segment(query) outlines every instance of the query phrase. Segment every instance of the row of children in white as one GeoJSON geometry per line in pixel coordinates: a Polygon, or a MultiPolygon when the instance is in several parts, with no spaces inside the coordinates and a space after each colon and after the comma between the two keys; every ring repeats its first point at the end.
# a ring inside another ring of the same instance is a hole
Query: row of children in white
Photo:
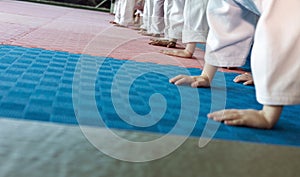
{"type": "MultiPolygon", "coordinates": [[[[300,74],[300,21],[299,19],[300,13],[299,9],[300,5],[300,0],[210,0],[209,2],[206,0],[165,0],[164,18],[169,13],[168,19],[176,24],[181,23],[182,17],[176,16],[180,10],[184,11],[183,22],[188,27],[188,31],[184,28],[178,30],[170,24],[166,23],[164,32],[167,37],[179,39],[182,37],[183,41],[187,43],[200,42],[206,42],[205,65],[201,76],[192,76],[180,75],[170,79],[170,82],[178,85],[187,84],[193,87],[209,87],[213,79],[218,67],[236,67],[244,65],[246,58],[250,51],[252,44],[251,65],[256,91],[257,101],[264,105],[262,110],[224,110],[208,114],[208,117],[217,121],[221,121],[229,125],[237,125],[268,129],[273,127],[279,119],[284,105],[300,104],[300,79],[297,78],[300,74]],[[209,27],[207,39],[204,31],[202,30],[204,26],[206,19],[209,27]],[[165,30],[171,28],[171,33],[165,30]],[[180,5],[180,1],[185,3],[180,5]]],[[[131,1],[129,0],[118,0],[121,1],[131,1]]]]}
{"type": "MultiPolygon", "coordinates": [[[[182,42],[187,44],[186,49],[182,51],[175,50],[171,51],[169,50],[161,51],[166,54],[178,56],[187,58],[191,58],[194,52],[196,47],[196,43],[205,43],[209,29],[206,16],[206,9],[208,0],[201,0],[203,1],[195,0],[145,0],[144,16],[143,21],[144,22],[141,28],[145,29],[149,33],[154,35],[152,36],[159,36],[164,34],[164,38],[163,40],[168,41],[175,43],[179,40],[182,40],[182,42]]],[[[161,41],[155,42],[150,42],[150,44],[155,45],[160,45],[170,47],[166,44],[161,44],[162,39],[161,41]]],[[[171,46],[171,47],[175,47],[175,45],[171,46]]]]}

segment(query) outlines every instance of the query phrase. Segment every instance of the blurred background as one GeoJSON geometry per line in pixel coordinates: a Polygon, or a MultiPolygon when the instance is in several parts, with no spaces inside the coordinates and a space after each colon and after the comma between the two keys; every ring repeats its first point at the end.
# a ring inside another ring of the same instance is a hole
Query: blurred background
{"type": "Polygon", "coordinates": [[[69,6],[73,7],[86,8],[90,9],[107,11],[110,9],[112,1],[115,1],[113,0],[19,0],[22,1],[27,1],[34,2],[51,4],[58,5],[69,6]]]}

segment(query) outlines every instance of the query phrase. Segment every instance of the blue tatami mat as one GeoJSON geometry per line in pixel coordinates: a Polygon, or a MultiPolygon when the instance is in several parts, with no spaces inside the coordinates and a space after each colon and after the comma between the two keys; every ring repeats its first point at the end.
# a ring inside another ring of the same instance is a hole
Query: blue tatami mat
{"type": "Polygon", "coordinates": [[[214,138],[221,139],[296,146],[300,146],[300,124],[298,120],[300,111],[300,106],[286,106],[278,124],[271,130],[261,130],[243,127],[233,127],[211,121],[206,118],[206,114],[213,110],[225,108],[246,108],[258,109],[262,107],[256,102],[254,87],[237,84],[231,81],[237,74],[227,73],[218,73],[213,88],[207,88],[195,89],[184,86],[178,87],[168,83],[169,78],[179,74],[200,74],[200,69],[188,69],[175,66],[167,66],[150,63],[145,63],[109,58],[73,54],[65,52],[51,51],[40,49],[1,45],[0,50],[0,116],[18,119],[26,119],[71,124],[82,124],[94,126],[104,126],[121,129],[165,133],[190,135],[200,137],[204,131],[204,136],[213,135],[214,138]]]}

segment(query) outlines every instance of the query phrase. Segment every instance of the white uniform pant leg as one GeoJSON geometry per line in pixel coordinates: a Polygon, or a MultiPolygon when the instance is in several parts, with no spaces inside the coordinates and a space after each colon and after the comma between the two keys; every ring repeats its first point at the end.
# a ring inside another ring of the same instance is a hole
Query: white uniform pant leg
{"type": "Polygon", "coordinates": [[[169,33],[168,31],[169,38],[174,39],[182,39],[182,33],[184,21],[183,16],[184,7],[185,3],[185,0],[172,0],[171,3],[172,3],[171,6],[170,17],[169,15],[170,24],[169,33]]]}
{"type": "Polygon", "coordinates": [[[300,0],[270,0],[266,1],[260,0],[255,0],[261,10],[261,16],[257,25],[251,61],[253,74],[256,90],[257,98],[260,103],[268,105],[281,105],[300,104],[300,37],[300,9],[299,11],[300,4],[300,0]]]}
{"type": "Polygon", "coordinates": [[[116,0],[115,3],[114,11],[115,15],[114,22],[119,23],[120,22],[121,14],[121,10],[120,5],[121,7],[121,1],[124,1],[122,0],[116,0]]]}
{"type": "Polygon", "coordinates": [[[169,39],[170,22],[170,13],[171,15],[172,1],[174,0],[165,0],[164,5],[164,25],[165,23],[164,35],[166,39],[169,39]]]}
{"type": "Polygon", "coordinates": [[[122,25],[127,26],[133,23],[133,17],[135,2],[135,0],[122,0],[121,7],[121,16],[119,24],[122,25]]]}
{"type": "Polygon", "coordinates": [[[117,0],[114,1],[114,4],[112,0],[111,0],[111,4],[110,13],[115,14],[116,12],[116,6],[117,0]]]}
{"type": "Polygon", "coordinates": [[[152,17],[151,32],[155,34],[163,34],[164,28],[164,1],[166,0],[153,0],[153,12],[152,17]]]}
{"type": "Polygon", "coordinates": [[[184,24],[182,34],[182,41],[183,43],[196,42],[206,42],[207,37],[209,29],[207,21],[206,12],[208,0],[186,0],[184,10],[184,24]]]}
{"type": "Polygon", "coordinates": [[[145,6],[144,10],[143,21],[143,28],[147,30],[147,32],[151,33],[149,32],[151,32],[151,28],[152,20],[151,18],[153,13],[153,0],[146,0],[145,3],[144,8],[145,6]]]}
{"type": "Polygon", "coordinates": [[[148,1],[151,1],[149,0],[145,0],[143,11],[143,15],[141,28],[147,30],[147,26],[149,18],[148,5],[148,1]]]}
{"type": "Polygon", "coordinates": [[[215,66],[226,67],[238,67],[244,65],[252,44],[255,28],[257,21],[257,15],[247,9],[243,8],[233,0],[209,0],[207,10],[207,15],[208,23],[210,28],[207,40],[205,59],[206,62],[210,64],[215,66]]]}

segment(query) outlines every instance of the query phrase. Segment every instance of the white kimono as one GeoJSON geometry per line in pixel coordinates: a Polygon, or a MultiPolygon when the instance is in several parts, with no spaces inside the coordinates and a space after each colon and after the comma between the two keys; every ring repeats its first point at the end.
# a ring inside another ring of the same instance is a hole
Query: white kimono
{"type": "Polygon", "coordinates": [[[196,42],[206,42],[207,37],[209,29],[207,19],[206,12],[208,1],[209,0],[185,0],[185,2],[183,14],[184,21],[182,33],[182,41],[183,43],[196,42]]]}
{"type": "Polygon", "coordinates": [[[115,18],[114,22],[115,22],[119,24],[125,26],[129,26],[127,25],[133,24],[133,17],[135,2],[135,0],[118,0],[115,5],[115,18]]]}
{"type": "Polygon", "coordinates": [[[119,23],[120,22],[121,14],[121,0],[117,0],[115,1],[114,10],[114,15],[115,13],[114,18],[114,22],[119,23]]]}
{"type": "Polygon", "coordinates": [[[251,46],[253,44],[251,59],[251,64],[256,91],[257,100],[262,104],[267,105],[288,105],[300,103],[300,69],[300,11],[300,0],[211,0],[209,3],[207,13],[210,30],[207,41],[207,48],[205,58],[206,62],[212,65],[219,66],[239,66],[243,65],[248,54],[251,46]],[[256,19],[258,14],[259,20],[256,19]]]}
{"type": "Polygon", "coordinates": [[[143,25],[142,23],[141,28],[145,29],[146,31],[150,33],[152,21],[151,16],[152,18],[153,10],[153,0],[145,0],[143,14],[143,25]]]}
{"type": "Polygon", "coordinates": [[[184,21],[183,15],[185,0],[166,0],[168,4],[166,5],[165,3],[166,8],[165,9],[165,18],[166,30],[165,34],[167,34],[167,38],[172,39],[181,39],[182,37],[182,33],[184,21]]]}
{"type": "Polygon", "coordinates": [[[166,0],[153,0],[153,8],[152,21],[151,26],[150,33],[157,34],[163,34],[164,32],[165,25],[164,22],[164,1],[166,0]]]}
{"type": "Polygon", "coordinates": [[[165,10],[165,14],[166,33],[168,38],[173,39],[182,39],[182,43],[197,42],[206,42],[207,37],[209,29],[206,15],[206,11],[208,0],[166,0],[167,2],[165,10]]]}

